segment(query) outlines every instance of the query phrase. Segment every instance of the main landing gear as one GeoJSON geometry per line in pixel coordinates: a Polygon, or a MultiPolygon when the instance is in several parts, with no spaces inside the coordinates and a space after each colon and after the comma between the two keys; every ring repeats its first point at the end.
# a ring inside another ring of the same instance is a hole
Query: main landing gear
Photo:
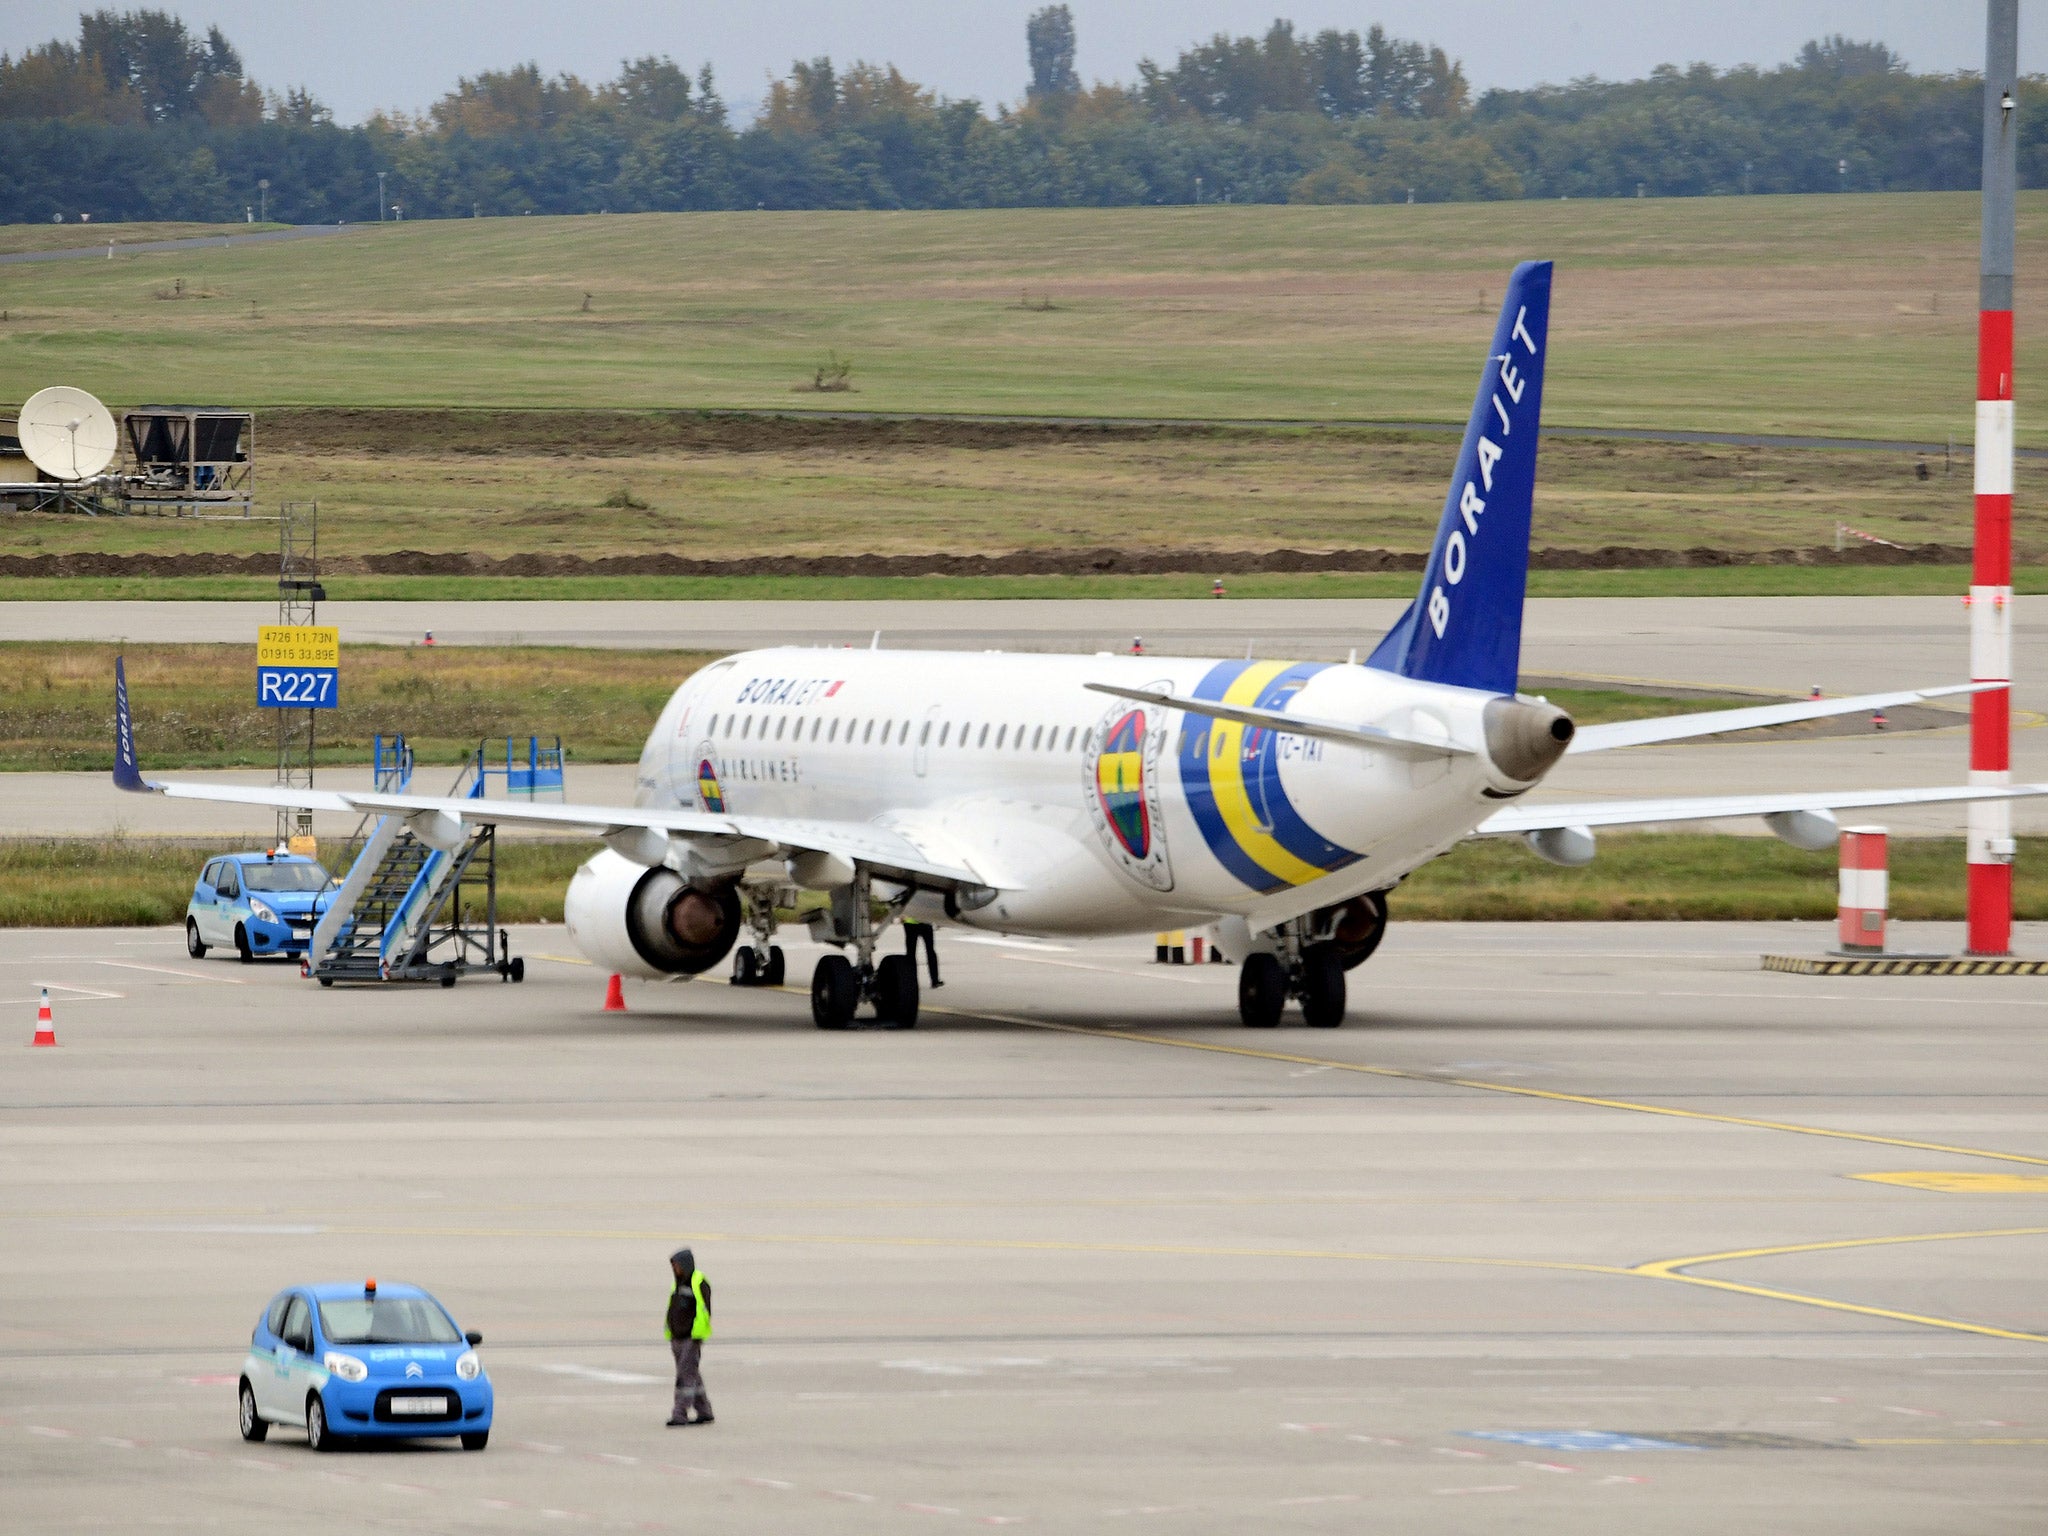
{"type": "Polygon", "coordinates": [[[1374,892],[1337,907],[1289,921],[1272,932],[1278,947],[1248,955],[1239,969],[1239,1011],[1245,1027],[1276,1028],[1290,999],[1299,1001],[1304,1022],[1312,1027],[1333,1028],[1342,1025],[1347,1005],[1346,972],[1371,956],[1384,934],[1388,911],[1383,893],[1374,892]]]}
{"type": "Polygon", "coordinates": [[[842,1030],[852,1027],[862,1002],[873,1005],[875,1021],[885,1029],[914,1029],[919,1007],[919,988],[915,964],[905,955],[888,955],[876,961],[874,950],[881,931],[895,914],[893,909],[878,923],[874,916],[871,876],[859,867],[853,882],[832,892],[830,927],[831,939],[854,949],[854,959],[837,952],[820,958],[812,976],[811,999],[814,1022],[819,1029],[842,1030]]]}

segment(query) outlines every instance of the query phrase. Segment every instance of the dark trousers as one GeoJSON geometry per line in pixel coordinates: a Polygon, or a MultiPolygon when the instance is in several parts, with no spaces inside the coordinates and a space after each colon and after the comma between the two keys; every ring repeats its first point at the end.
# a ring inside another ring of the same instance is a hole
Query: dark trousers
{"type": "Polygon", "coordinates": [[[693,1407],[698,1418],[708,1420],[714,1416],[700,1373],[703,1340],[678,1338],[670,1341],[676,1369],[676,1378],[672,1418],[679,1420],[688,1418],[693,1407]]]}
{"type": "Polygon", "coordinates": [[[940,983],[939,968],[936,954],[934,928],[928,923],[917,922],[904,924],[907,955],[915,966],[918,948],[921,941],[925,951],[930,984],[936,986],[940,983]]]}

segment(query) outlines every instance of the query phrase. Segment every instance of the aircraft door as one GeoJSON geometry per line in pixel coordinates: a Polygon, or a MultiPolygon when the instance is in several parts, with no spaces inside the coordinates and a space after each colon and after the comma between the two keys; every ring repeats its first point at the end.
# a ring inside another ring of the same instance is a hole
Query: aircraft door
{"type": "Polygon", "coordinates": [[[913,761],[914,774],[921,778],[927,775],[931,750],[936,743],[935,739],[940,727],[939,716],[943,707],[935,704],[928,708],[917,729],[913,761]]]}
{"type": "Polygon", "coordinates": [[[723,810],[722,796],[716,792],[718,776],[709,729],[714,718],[725,713],[719,702],[725,694],[726,674],[734,664],[727,659],[702,670],[691,682],[687,693],[669,726],[669,776],[676,803],[689,808],[701,808],[723,810]],[[714,798],[721,802],[715,806],[709,804],[714,798]]]}

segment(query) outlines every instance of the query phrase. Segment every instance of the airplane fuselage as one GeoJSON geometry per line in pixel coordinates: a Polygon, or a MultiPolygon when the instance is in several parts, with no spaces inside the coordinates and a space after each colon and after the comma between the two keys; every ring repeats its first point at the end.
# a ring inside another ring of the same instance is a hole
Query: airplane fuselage
{"type": "Polygon", "coordinates": [[[959,922],[1007,932],[1051,934],[1136,932],[1235,914],[1255,928],[1384,888],[1461,838],[1523,785],[1504,778],[1487,757],[1481,713],[1492,694],[1413,681],[1366,666],[1101,654],[1096,656],[783,648],[737,654],[706,667],[678,689],[649,737],[639,767],[635,802],[642,807],[873,822],[909,836],[930,853],[975,870],[996,894],[978,907],[956,909],[959,922]],[[1469,749],[1456,756],[1372,749],[1127,702],[1088,690],[1095,682],[1380,727],[1469,749]]]}

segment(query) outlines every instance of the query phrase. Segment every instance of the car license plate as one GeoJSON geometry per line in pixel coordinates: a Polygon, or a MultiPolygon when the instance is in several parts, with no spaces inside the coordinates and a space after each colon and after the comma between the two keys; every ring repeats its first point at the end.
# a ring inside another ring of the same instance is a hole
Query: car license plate
{"type": "Polygon", "coordinates": [[[389,1410],[395,1415],[439,1415],[447,1412],[446,1399],[441,1396],[394,1396],[389,1403],[389,1410]]]}

